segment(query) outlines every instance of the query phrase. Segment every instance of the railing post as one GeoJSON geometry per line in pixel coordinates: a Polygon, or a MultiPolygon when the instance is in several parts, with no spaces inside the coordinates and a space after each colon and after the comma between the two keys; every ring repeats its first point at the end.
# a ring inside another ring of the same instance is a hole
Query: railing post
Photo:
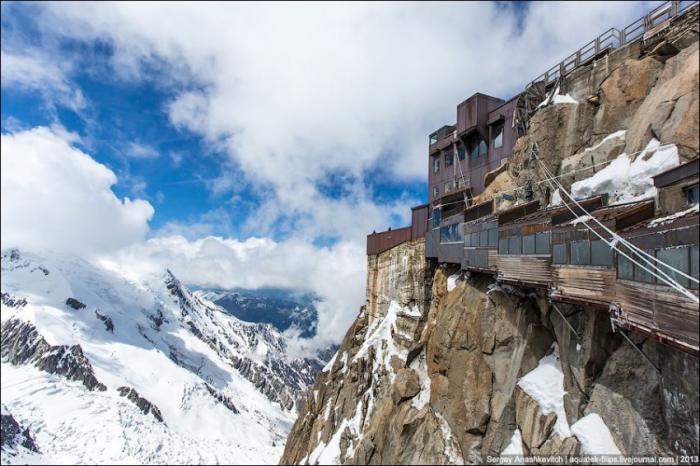
{"type": "Polygon", "coordinates": [[[679,13],[680,1],[678,0],[674,0],[672,1],[671,14],[671,18],[676,17],[679,13]]]}
{"type": "Polygon", "coordinates": [[[576,67],[580,66],[581,60],[581,51],[580,49],[576,51],[575,65],[576,67]]]}
{"type": "Polygon", "coordinates": [[[600,52],[600,36],[597,36],[595,40],[595,56],[597,56],[600,52]]]}

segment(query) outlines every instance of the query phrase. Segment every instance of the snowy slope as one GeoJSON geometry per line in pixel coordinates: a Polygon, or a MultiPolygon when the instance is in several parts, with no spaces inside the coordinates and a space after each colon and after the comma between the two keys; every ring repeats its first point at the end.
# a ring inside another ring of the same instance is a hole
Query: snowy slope
{"type": "MultiPolygon", "coordinates": [[[[43,257],[11,249],[2,253],[2,404],[31,435],[42,455],[30,461],[75,463],[277,463],[294,416],[294,403],[324,363],[316,359],[290,360],[285,356],[285,340],[271,325],[243,323],[210,302],[189,292],[169,271],[138,284],[77,259],[48,255],[43,257]]],[[[2,464],[27,461],[22,455],[12,456],[3,449],[2,464]]]]}

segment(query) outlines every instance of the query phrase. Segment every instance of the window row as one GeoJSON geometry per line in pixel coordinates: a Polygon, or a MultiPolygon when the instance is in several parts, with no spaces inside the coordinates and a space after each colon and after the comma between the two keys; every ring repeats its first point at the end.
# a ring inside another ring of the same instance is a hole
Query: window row
{"type": "MultiPolygon", "coordinates": [[[[646,252],[672,267],[697,279],[698,277],[698,264],[700,260],[698,245],[693,246],[687,246],[675,247],[652,250],[647,250],[646,252]]],[[[635,264],[621,254],[617,254],[617,278],[638,281],[652,284],[656,283],[665,285],[665,282],[654,277],[648,270],[654,271],[654,269],[641,260],[627,252],[625,253],[644,267],[635,264]]],[[[666,268],[661,269],[674,280],[684,287],[689,288],[698,289],[698,284],[684,277],[676,272],[672,272],[666,268]]]]}
{"type": "Polygon", "coordinates": [[[498,232],[497,228],[492,228],[478,232],[465,234],[465,247],[497,247],[498,243],[498,232]]]}
{"type": "Polygon", "coordinates": [[[472,249],[465,251],[465,261],[466,265],[472,267],[485,268],[489,268],[488,257],[488,250],[484,249],[472,249]]]}
{"type": "Polygon", "coordinates": [[[550,232],[542,232],[540,233],[523,236],[518,235],[508,238],[501,238],[498,242],[498,253],[502,255],[535,254],[550,254],[550,245],[551,237],[550,232]]]}
{"type": "MultiPolygon", "coordinates": [[[[457,144],[457,156],[460,161],[465,160],[467,152],[471,160],[487,155],[488,147],[485,141],[479,137],[474,137],[468,142],[466,147],[462,144],[457,144]]],[[[453,147],[451,147],[442,152],[442,154],[433,157],[433,172],[436,173],[440,172],[441,158],[444,158],[445,167],[449,167],[453,166],[455,156],[453,147]]],[[[492,130],[491,142],[494,148],[501,148],[503,144],[504,125],[500,124],[492,130]]],[[[433,144],[433,140],[431,137],[431,144],[433,144]]]]}
{"type": "Polygon", "coordinates": [[[613,266],[613,251],[604,241],[600,240],[591,241],[585,240],[580,241],[573,241],[569,243],[555,244],[552,247],[552,264],[590,265],[601,266],[613,266]]]}
{"type": "Polygon", "coordinates": [[[440,242],[443,243],[464,242],[463,223],[456,223],[450,225],[444,226],[440,228],[440,242]]]}

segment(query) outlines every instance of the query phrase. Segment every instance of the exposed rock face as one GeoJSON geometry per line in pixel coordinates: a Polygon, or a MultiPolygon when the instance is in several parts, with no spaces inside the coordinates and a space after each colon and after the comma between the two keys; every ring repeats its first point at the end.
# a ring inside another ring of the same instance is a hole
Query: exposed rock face
{"type": "Polygon", "coordinates": [[[137,391],[131,387],[124,386],[117,388],[117,390],[121,396],[126,398],[133,403],[145,414],[151,414],[160,422],[164,422],[160,410],[153,404],[139,395],[137,391]]]}
{"type": "Polygon", "coordinates": [[[99,311],[95,310],[95,316],[105,324],[105,330],[109,332],[114,333],[114,326],[112,318],[100,313],[99,311]]]}
{"type": "Polygon", "coordinates": [[[25,298],[18,298],[14,297],[8,293],[2,292],[0,295],[2,302],[2,304],[8,307],[13,308],[20,308],[26,306],[27,302],[25,298]]]}
{"type": "MultiPolygon", "coordinates": [[[[424,261],[424,244],[414,240],[368,259],[366,303],[344,339],[333,361],[321,372],[308,394],[286,444],[281,464],[454,464],[483,462],[505,450],[544,455],[569,455],[618,452],[625,454],[698,454],[698,360],[650,341],[635,341],[659,369],[660,373],[611,328],[607,312],[558,303],[556,311],[542,292],[499,285],[488,275],[454,278],[458,267],[434,266],[424,261]],[[606,441],[605,447],[593,446],[583,425],[593,425],[606,441]],[[537,373],[542,384],[549,385],[550,393],[522,382],[537,373]]],[[[532,198],[550,202],[541,171],[528,155],[535,142],[541,159],[561,178],[565,187],[596,173],[607,161],[642,150],[653,137],[663,144],[676,144],[681,159],[698,156],[698,16],[696,7],[660,34],[615,51],[572,73],[560,83],[561,91],[577,101],[543,105],[531,119],[529,131],[517,141],[507,168],[491,176],[487,188],[473,203],[495,198],[497,209],[525,200],[523,187],[532,187],[532,198]],[[507,191],[515,196],[509,200],[500,194],[507,191]]]]}
{"type": "Polygon", "coordinates": [[[2,325],[1,338],[1,352],[2,360],[15,365],[32,364],[38,368],[52,374],[64,375],[67,379],[81,381],[89,390],[106,391],[106,386],[96,380],[90,361],[84,355],[80,345],[69,346],[65,345],[49,345],[32,324],[15,319],[9,319],[2,325]]]}
{"type": "Polygon", "coordinates": [[[221,403],[228,409],[234,413],[238,415],[239,411],[234,404],[232,400],[215,389],[211,385],[204,383],[207,390],[215,399],[221,403]]]}
{"type": "Polygon", "coordinates": [[[17,453],[18,447],[21,447],[32,452],[40,452],[34,441],[30,433],[28,428],[23,428],[5,408],[3,404],[2,413],[0,417],[0,447],[4,453],[13,456],[17,453]]]}
{"type": "Polygon", "coordinates": [[[698,7],[693,7],[666,29],[645,42],[639,41],[620,49],[615,50],[589,65],[581,67],[566,76],[560,84],[560,93],[570,95],[577,103],[558,103],[541,107],[531,119],[527,133],[516,142],[506,173],[496,177],[498,183],[476,198],[474,202],[482,202],[495,197],[499,209],[525,199],[527,185],[534,188],[533,198],[548,199],[548,185],[539,182],[543,177],[538,165],[529,160],[530,149],[536,142],[540,157],[556,176],[578,171],[570,176],[563,176],[561,180],[567,190],[573,182],[587,177],[603,168],[601,164],[624,152],[632,157],[647,146],[653,137],[663,144],[675,144],[682,159],[688,160],[698,156],[700,123],[699,114],[698,64],[700,60],[698,49],[698,7]],[[593,152],[584,150],[598,145],[607,137],[624,130],[624,139],[610,140],[593,152]],[[497,193],[517,188],[515,201],[503,201],[497,193]]]}
{"type": "MultiPolygon", "coordinates": [[[[643,343],[643,351],[663,368],[661,374],[613,331],[604,312],[566,305],[558,305],[579,337],[575,336],[549,304],[535,293],[525,293],[512,288],[495,286],[490,277],[477,275],[458,281],[453,291],[447,292],[448,270],[439,267],[433,277],[424,276],[433,285],[429,305],[424,304],[414,320],[409,318],[411,307],[401,307],[394,299],[408,296],[398,288],[385,298],[394,302],[373,319],[365,308],[348,332],[332,364],[321,373],[309,394],[289,437],[281,463],[405,464],[451,464],[484,462],[487,456],[498,456],[510,442],[516,428],[520,430],[525,454],[574,455],[585,453],[576,435],[562,437],[555,428],[558,416],[517,385],[520,379],[535,368],[556,342],[563,378],[565,425],[570,426],[587,414],[596,413],[604,420],[620,453],[658,454],[697,451],[697,360],[649,341],[643,343]],[[382,329],[387,319],[394,323],[382,334],[382,329]],[[411,319],[412,326],[399,323],[411,319]]],[[[370,258],[389,264],[410,255],[406,247],[421,249],[420,243],[416,243],[382,253],[390,257],[370,258]]],[[[419,266],[408,260],[405,267],[392,267],[393,281],[414,277],[419,266]]],[[[417,281],[411,289],[424,292],[417,281]]]]}
{"type": "MultiPolygon", "coordinates": [[[[180,320],[187,325],[192,333],[220,355],[244,377],[255,385],[267,398],[288,410],[292,410],[303,394],[305,388],[311,384],[314,376],[322,366],[322,362],[314,358],[292,359],[283,359],[266,356],[262,362],[235,354],[233,350],[241,346],[240,339],[245,340],[248,347],[273,348],[277,354],[284,352],[284,342],[269,324],[255,324],[239,325],[225,332],[217,331],[207,324],[208,319],[203,319],[202,312],[211,318],[216,311],[209,308],[210,304],[188,290],[173,274],[168,271],[165,278],[165,285],[180,308],[180,320]]],[[[175,348],[171,348],[170,359],[178,364],[191,370],[198,370],[189,366],[175,348]]],[[[162,312],[150,317],[155,329],[163,324],[162,312]]],[[[229,410],[235,411],[235,406],[230,402],[229,410]]]]}
{"type": "Polygon", "coordinates": [[[70,297],[66,299],[66,305],[70,307],[75,310],[80,310],[85,308],[86,306],[85,304],[74,298],[70,297]]]}

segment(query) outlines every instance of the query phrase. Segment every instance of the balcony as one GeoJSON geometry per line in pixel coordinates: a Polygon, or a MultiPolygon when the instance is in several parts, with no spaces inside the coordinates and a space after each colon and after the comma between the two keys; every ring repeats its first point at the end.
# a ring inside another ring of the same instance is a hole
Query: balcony
{"type": "Polygon", "coordinates": [[[445,125],[436,131],[430,134],[429,139],[429,154],[433,155],[446,148],[454,141],[454,137],[455,125],[445,125]]]}

